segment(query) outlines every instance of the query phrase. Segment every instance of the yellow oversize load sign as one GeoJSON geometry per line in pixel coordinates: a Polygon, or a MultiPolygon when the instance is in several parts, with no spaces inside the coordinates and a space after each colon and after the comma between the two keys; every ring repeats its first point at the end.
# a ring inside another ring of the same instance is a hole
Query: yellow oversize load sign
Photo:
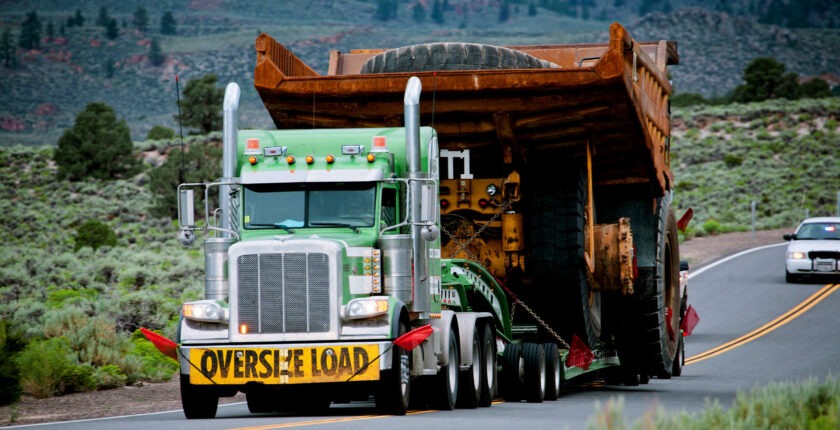
{"type": "Polygon", "coordinates": [[[379,354],[378,345],[349,345],[347,346],[332,346],[293,348],[214,348],[208,349],[198,348],[190,350],[190,360],[193,366],[190,372],[190,383],[199,385],[218,384],[243,384],[253,381],[269,384],[291,384],[333,382],[344,382],[352,377],[352,381],[370,381],[379,379],[379,363],[371,363],[379,354]]]}

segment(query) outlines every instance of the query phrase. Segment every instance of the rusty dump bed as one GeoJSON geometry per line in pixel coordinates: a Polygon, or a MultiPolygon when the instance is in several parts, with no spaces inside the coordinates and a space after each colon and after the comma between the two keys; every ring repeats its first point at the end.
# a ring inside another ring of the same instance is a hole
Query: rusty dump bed
{"type": "Polygon", "coordinates": [[[403,93],[409,76],[417,76],[422,80],[421,124],[434,126],[440,137],[440,147],[453,150],[470,149],[475,152],[473,166],[514,164],[527,173],[527,160],[550,151],[554,154],[583,155],[589,142],[593,156],[593,174],[596,184],[650,184],[653,195],[660,195],[672,184],[669,166],[669,98],[671,86],[666,76],[666,66],[679,63],[675,41],[636,43],[621,25],[615,23],[610,26],[610,42],[605,44],[525,46],[509,47],[557,64],[559,68],[360,74],[361,67],[369,58],[386,50],[355,50],[348,53],[331,52],[328,76],[319,75],[283,46],[267,35],[261,34],[256,40],[257,60],[253,82],[278,129],[403,126],[403,93]]]}

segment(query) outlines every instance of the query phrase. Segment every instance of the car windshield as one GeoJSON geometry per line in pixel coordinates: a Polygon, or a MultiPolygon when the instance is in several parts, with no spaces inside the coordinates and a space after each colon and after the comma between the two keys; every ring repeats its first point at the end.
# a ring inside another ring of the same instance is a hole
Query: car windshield
{"type": "Polygon", "coordinates": [[[801,225],[796,234],[796,239],[803,240],[840,240],[840,223],[826,222],[816,222],[814,223],[808,223],[801,225]]]}
{"type": "Polygon", "coordinates": [[[254,184],[246,186],[243,200],[244,208],[244,229],[280,228],[289,231],[295,228],[310,227],[345,227],[355,230],[359,227],[370,227],[374,224],[375,183],[310,183],[308,184],[254,184]]]}

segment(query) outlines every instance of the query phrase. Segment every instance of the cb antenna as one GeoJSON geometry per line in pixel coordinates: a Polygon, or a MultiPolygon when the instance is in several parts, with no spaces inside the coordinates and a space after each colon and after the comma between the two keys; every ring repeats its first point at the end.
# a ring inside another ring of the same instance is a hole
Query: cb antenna
{"type": "Polygon", "coordinates": [[[184,150],[185,152],[183,137],[182,120],[180,104],[179,76],[176,73],[175,77],[176,87],[176,100],[178,111],[178,120],[180,141],[181,155],[180,165],[179,172],[179,183],[184,183],[184,150]]]}

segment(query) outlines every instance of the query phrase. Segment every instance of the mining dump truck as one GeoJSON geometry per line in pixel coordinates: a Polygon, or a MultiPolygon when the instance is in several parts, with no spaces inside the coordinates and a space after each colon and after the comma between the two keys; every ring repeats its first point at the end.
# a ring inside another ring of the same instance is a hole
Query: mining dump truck
{"type": "Polygon", "coordinates": [[[254,84],[278,129],[238,130],[239,86],[229,83],[224,100],[223,177],[214,183],[179,185],[179,220],[182,244],[192,243],[198,230],[212,233],[205,240],[205,299],[183,304],[178,336],[182,401],[186,418],[215,417],[219,397],[244,392],[250,412],[316,411],[336,402],[371,400],[385,413],[404,414],[408,408],[487,407],[495,399],[538,402],[557,399],[563,382],[597,370],[614,382],[635,385],[653,376],[667,378],[682,371],[681,321],[687,304],[681,288],[676,222],[673,208],[667,66],[679,63],[675,42],[637,43],[620,24],[612,24],[608,44],[503,47],[464,43],[432,43],[399,48],[331,52],[328,75],[320,75],[266,33],[257,38],[254,84]],[[196,222],[196,202],[203,193],[205,222],[196,222]],[[218,191],[219,209],[206,204],[218,191]]]}

